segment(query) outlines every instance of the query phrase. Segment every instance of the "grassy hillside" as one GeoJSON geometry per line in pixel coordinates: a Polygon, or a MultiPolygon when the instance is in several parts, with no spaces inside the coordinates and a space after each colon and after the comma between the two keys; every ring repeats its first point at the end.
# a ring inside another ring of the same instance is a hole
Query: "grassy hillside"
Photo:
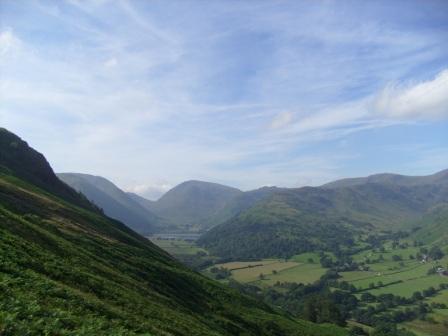
{"type": "Polygon", "coordinates": [[[448,184],[416,184],[411,186],[387,183],[367,183],[347,187],[333,188],[321,188],[277,189],[228,220],[209,231],[199,240],[199,244],[209,249],[212,253],[222,257],[237,259],[279,257],[289,257],[295,254],[318,249],[333,250],[351,246],[356,234],[386,230],[412,229],[423,216],[435,206],[448,201],[448,184]]]}
{"type": "Polygon", "coordinates": [[[425,176],[408,176],[396,174],[377,174],[366,177],[354,178],[348,178],[335,181],[324,185],[325,188],[336,188],[354,186],[366,184],[370,183],[383,184],[388,184],[406,186],[411,186],[426,185],[430,184],[434,185],[442,183],[443,184],[448,184],[448,169],[431,175],[425,176]]]}
{"type": "Polygon", "coordinates": [[[89,204],[81,196],[72,191],[67,194],[56,195],[31,183],[37,178],[33,173],[27,174],[27,180],[15,175],[13,167],[5,167],[0,174],[0,334],[7,335],[314,335],[344,335],[346,331],[330,326],[320,326],[286,317],[275,312],[267,306],[235,292],[186,268],[160,249],[122,224],[86,207],[77,206],[71,203],[89,204]]]}
{"type": "Polygon", "coordinates": [[[413,239],[421,242],[427,244],[433,243],[442,246],[448,246],[448,204],[441,204],[432,209],[417,223],[419,230],[415,231],[412,236],[413,239]]]}
{"type": "Polygon", "coordinates": [[[47,191],[64,198],[77,205],[95,211],[99,210],[90,203],[86,198],[81,196],[76,192],[58,179],[51,168],[44,156],[30,147],[26,142],[4,128],[0,128],[0,172],[5,173],[13,173],[17,176],[47,191]]]}

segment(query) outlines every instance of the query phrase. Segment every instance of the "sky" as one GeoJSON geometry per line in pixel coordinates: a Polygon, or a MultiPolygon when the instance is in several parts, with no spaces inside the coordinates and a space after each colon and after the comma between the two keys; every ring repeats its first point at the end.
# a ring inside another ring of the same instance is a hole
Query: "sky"
{"type": "Polygon", "coordinates": [[[426,175],[448,168],[448,1],[394,1],[170,0],[114,0],[66,1],[0,0],[0,125],[16,133],[45,156],[56,172],[82,172],[106,177],[123,189],[154,199],[182,181],[194,179],[216,182],[248,190],[268,185],[287,187],[317,185],[337,179],[386,172],[414,175],[426,175]]]}

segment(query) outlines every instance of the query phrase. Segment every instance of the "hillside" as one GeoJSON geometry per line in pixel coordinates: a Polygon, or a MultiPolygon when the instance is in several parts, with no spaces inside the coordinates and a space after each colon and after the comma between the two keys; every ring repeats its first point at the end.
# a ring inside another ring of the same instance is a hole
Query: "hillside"
{"type": "MultiPolygon", "coordinates": [[[[293,319],[280,315],[267,306],[235,292],[184,267],[164,252],[119,222],[105,216],[98,211],[92,211],[83,197],[66,186],[55,181],[55,185],[47,187],[39,176],[55,176],[49,165],[36,173],[31,168],[28,172],[25,167],[16,171],[13,161],[2,160],[0,178],[0,334],[5,335],[233,335],[344,335],[345,331],[333,326],[321,326],[293,319]],[[62,188],[57,195],[48,190],[58,190],[55,186],[62,188]],[[39,181],[38,186],[30,181],[39,181]],[[81,208],[73,203],[85,205],[81,208]]],[[[1,157],[11,157],[16,149],[15,143],[21,139],[3,131],[0,135],[2,146],[1,157]]]]}
{"type": "Polygon", "coordinates": [[[42,154],[29,147],[27,143],[14,134],[3,128],[0,128],[0,172],[7,174],[13,173],[20,178],[33,184],[47,191],[64,198],[75,204],[91,210],[98,210],[92,204],[82,197],[76,192],[58,179],[50,167],[50,165],[42,154]]]}
{"type": "Polygon", "coordinates": [[[322,186],[328,188],[335,188],[355,186],[361,185],[369,183],[386,184],[390,184],[404,186],[432,185],[441,184],[448,184],[448,169],[447,169],[431,175],[425,176],[408,176],[396,174],[386,174],[388,173],[371,175],[366,177],[355,178],[351,178],[343,179],[328,183],[322,186]]]}
{"type": "Polygon", "coordinates": [[[156,202],[154,202],[151,208],[154,213],[174,224],[181,230],[194,231],[202,231],[207,229],[215,223],[213,217],[223,209],[234,198],[243,193],[238,189],[214,183],[199,181],[188,181],[182,183],[170,190],[165,194],[156,202]]]}
{"type": "Polygon", "coordinates": [[[412,234],[411,238],[417,241],[427,244],[435,244],[443,246],[448,246],[448,204],[440,204],[429,211],[416,225],[420,228],[412,234]]]}
{"type": "Polygon", "coordinates": [[[428,180],[438,182],[430,183],[392,183],[388,177],[387,182],[377,183],[368,182],[330,188],[326,186],[317,188],[307,187],[295,189],[278,189],[211,230],[202,236],[198,243],[221,257],[242,258],[288,257],[295,254],[318,249],[333,250],[351,246],[355,234],[391,230],[409,230],[416,226],[419,219],[435,206],[448,200],[447,174],[443,172],[432,176],[428,180]]]}
{"type": "Polygon", "coordinates": [[[160,231],[163,227],[163,221],[154,214],[148,209],[142,206],[126,193],[120,189],[110,181],[102,177],[85,174],[73,173],[60,173],[56,175],[64,182],[79,192],[85,195],[92,202],[104,210],[105,214],[124,223],[132,229],[141,234],[146,235],[156,231],[160,231]]]}

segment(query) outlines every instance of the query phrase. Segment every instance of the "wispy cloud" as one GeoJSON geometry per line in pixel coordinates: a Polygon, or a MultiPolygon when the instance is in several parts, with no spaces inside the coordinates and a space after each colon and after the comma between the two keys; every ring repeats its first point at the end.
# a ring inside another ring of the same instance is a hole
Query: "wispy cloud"
{"type": "Polygon", "coordinates": [[[439,73],[434,79],[407,85],[390,85],[380,92],[374,100],[372,105],[373,111],[383,115],[387,117],[403,119],[429,119],[448,118],[448,69],[439,73]]]}

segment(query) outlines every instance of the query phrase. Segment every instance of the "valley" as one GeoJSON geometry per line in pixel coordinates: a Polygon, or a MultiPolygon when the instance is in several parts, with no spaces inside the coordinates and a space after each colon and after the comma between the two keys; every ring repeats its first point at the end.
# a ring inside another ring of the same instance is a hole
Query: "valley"
{"type": "Polygon", "coordinates": [[[448,277],[445,272],[448,268],[448,170],[427,176],[406,176],[390,174],[378,174],[366,178],[348,179],[333,182],[319,187],[289,188],[264,188],[243,192],[220,185],[199,181],[190,181],[177,186],[162,197],[164,212],[158,210],[155,202],[131,196],[158,216],[158,223],[167,223],[166,229],[155,229],[148,239],[184,264],[207,277],[297,317],[317,323],[331,323],[347,327],[354,335],[372,332],[384,324],[388,335],[410,332],[422,336],[441,336],[448,333],[447,312],[448,277]],[[185,226],[180,219],[182,213],[186,213],[185,226]],[[310,309],[319,312],[311,314],[310,309]]]}
{"type": "MultiPolygon", "coordinates": [[[[287,258],[223,261],[197,245],[196,241],[168,240],[157,243],[165,250],[187,263],[198,259],[209,260],[206,264],[193,263],[204,275],[244,291],[270,304],[282,304],[283,300],[272,298],[292,291],[298,286],[312,287],[327,277],[326,286],[334,293],[341,293],[349,303],[342,304],[343,309],[349,309],[348,325],[362,327],[366,332],[381,321],[391,321],[408,330],[423,336],[444,336],[448,331],[448,249],[445,244],[440,251],[432,244],[427,245],[414,239],[423,235],[420,229],[410,234],[402,233],[390,239],[390,235],[385,235],[381,238],[364,237],[356,244],[361,251],[351,254],[337,257],[332,253],[321,251],[304,253],[287,258]],[[342,256],[344,263],[337,263],[342,256]],[[374,242],[371,246],[367,241],[374,242]],[[189,258],[184,258],[187,253],[189,258]]],[[[291,308],[291,301],[285,309],[294,314],[299,312],[301,308],[291,308]]],[[[299,301],[305,301],[308,295],[304,295],[299,301]]],[[[289,293],[284,299],[288,300],[289,293]]]]}
{"type": "Polygon", "coordinates": [[[62,0],[0,0],[0,336],[448,336],[448,0],[372,0],[368,1],[288,0],[62,0]]]}

